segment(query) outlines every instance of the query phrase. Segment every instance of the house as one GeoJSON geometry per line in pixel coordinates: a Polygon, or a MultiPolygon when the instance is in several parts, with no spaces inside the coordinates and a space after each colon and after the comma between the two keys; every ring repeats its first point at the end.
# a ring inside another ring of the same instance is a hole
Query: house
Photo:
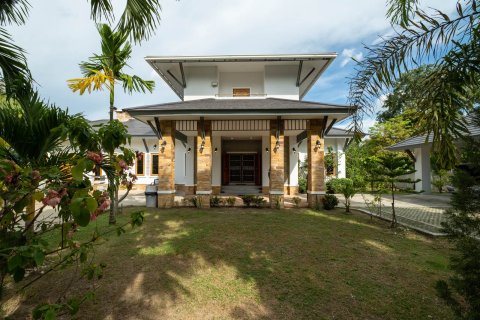
{"type": "Polygon", "coordinates": [[[201,198],[203,206],[208,206],[210,196],[228,193],[236,188],[251,188],[269,196],[271,205],[283,205],[284,196],[298,193],[298,166],[299,154],[306,154],[308,173],[308,187],[307,196],[309,205],[314,206],[325,193],[326,169],[324,163],[325,151],[330,145],[337,156],[338,166],[335,173],[330,167],[329,173],[345,177],[345,158],[343,151],[353,137],[347,132],[332,126],[351,115],[351,106],[306,101],[302,99],[336,57],[335,53],[319,54],[208,56],[190,56],[146,57],[150,65],[180,98],[181,102],[176,102],[126,108],[118,116],[124,121],[133,137],[133,148],[145,154],[136,161],[135,168],[140,183],[146,184],[157,181],[158,207],[170,207],[174,205],[174,196],[177,191],[201,198]]]}
{"type": "MultiPolygon", "coordinates": [[[[422,191],[428,193],[432,191],[432,187],[431,183],[433,174],[431,166],[431,156],[430,158],[433,136],[421,135],[404,140],[386,148],[391,151],[404,151],[412,158],[415,163],[414,181],[420,179],[421,181],[415,184],[415,189],[418,193],[422,191]]],[[[480,138],[480,126],[475,121],[474,116],[470,115],[464,118],[468,132],[467,136],[474,138],[480,138]]],[[[461,145],[462,141],[458,141],[458,144],[461,145]]]]}

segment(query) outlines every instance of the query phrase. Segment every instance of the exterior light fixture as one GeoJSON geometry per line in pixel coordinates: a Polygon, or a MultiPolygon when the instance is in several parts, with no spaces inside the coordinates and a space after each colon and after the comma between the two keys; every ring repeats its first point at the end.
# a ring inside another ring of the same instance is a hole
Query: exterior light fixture
{"type": "Polygon", "coordinates": [[[190,153],[191,152],[191,148],[190,146],[187,150],[187,153],[190,153]]]}
{"type": "Polygon", "coordinates": [[[154,144],[153,147],[154,150],[156,150],[157,146],[157,144],[154,144]]]}
{"type": "Polygon", "coordinates": [[[203,151],[205,147],[205,141],[202,141],[202,142],[199,149],[200,152],[204,152],[203,151]]]}
{"type": "Polygon", "coordinates": [[[277,140],[275,146],[276,150],[277,149],[280,147],[280,142],[281,141],[277,140]]]}
{"type": "Polygon", "coordinates": [[[293,153],[295,154],[296,152],[296,148],[292,148],[293,153]]]}
{"type": "Polygon", "coordinates": [[[214,149],[215,154],[218,150],[218,148],[214,148],[214,149]]]}
{"type": "Polygon", "coordinates": [[[318,140],[316,142],[316,147],[320,147],[321,146],[321,142],[322,141],[318,140]]]}
{"type": "Polygon", "coordinates": [[[269,151],[269,148],[267,148],[269,147],[265,148],[266,153],[270,152],[269,151]]]}

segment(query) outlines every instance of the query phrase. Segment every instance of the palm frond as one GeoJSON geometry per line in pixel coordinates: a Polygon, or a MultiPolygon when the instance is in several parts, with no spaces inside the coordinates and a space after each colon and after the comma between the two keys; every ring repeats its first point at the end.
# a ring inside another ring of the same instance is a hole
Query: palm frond
{"type": "Polygon", "coordinates": [[[441,160],[446,164],[451,165],[454,160],[452,156],[456,151],[452,147],[452,141],[463,132],[460,117],[464,111],[471,108],[471,104],[467,103],[467,92],[478,77],[478,52],[472,54],[478,47],[478,25],[480,18],[480,12],[477,5],[480,1],[476,0],[465,0],[466,6],[457,3],[457,16],[452,18],[438,10],[431,16],[420,10],[416,11],[418,21],[410,21],[410,27],[402,27],[402,31],[373,47],[365,47],[368,52],[365,59],[357,64],[355,74],[350,80],[349,102],[359,110],[354,115],[352,125],[355,131],[360,131],[362,120],[365,116],[373,114],[378,103],[378,98],[390,90],[403,73],[426,63],[436,61],[437,71],[422,85],[423,89],[418,100],[423,101],[417,107],[424,120],[424,131],[433,133],[434,140],[434,149],[451,148],[444,152],[445,158],[441,160]],[[451,83],[457,81],[457,86],[451,83]]]}
{"type": "Polygon", "coordinates": [[[122,83],[123,87],[126,92],[130,94],[133,92],[140,92],[140,91],[144,93],[148,91],[148,92],[152,93],[155,86],[155,82],[150,80],[145,80],[135,75],[120,74],[120,80],[122,83]]]}
{"type": "Polygon", "coordinates": [[[118,30],[122,32],[130,35],[133,40],[137,43],[141,42],[143,40],[147,40],[150,36],[154,34],[157,27],[160,24],[161,18],[160,14],[161,10],[160,0],[127,0],[124,12],[120,18],[118,25],[118,30]]]}
{"type": "Polygon", "coordinates": [[[27,66],[27,64],[23,49],[15,45],[11,37],[5,29],[0,28],[0,58],[1,80],[3,80],[7,96],[11,96],[21,88],[27,87],[31,80],[31,76],[27,66]]]}
{"type": "Polygon", "coordinates": [[[410,21],[412,17],[418,9],[418,4],[419,0],[388,0],[388,4],[387,17],[391,20],[393,24],[398,24],[404,26],[408,26],[410,21]]]}
{"type": "Polygon", "coordinates": [[[114,17],[113,6],[110,0],[90,0],[91,12],[91,18],[95,21],[99,21],[103,19],[104,18],[108,21],[112,21],[114,17]]]}
{"type": "Polygon", "coordinates": [[[102,70],[91,70],[93,75],[83,78],[75,78],[67,80],[68,86],[73,92],[79,91],[80,95],[83,95],[86,90],[90,93],[93,91],[99,91],[103,90],[103,87],[110,89],[115,80],[109,71],[102,70]]]}
{"type": "Polygon", "coordinates": [[[24,24],[29,12],[30,6],[28,0],[2,0],[0,3],[0,25],[15,24],[19,25],[24,24]]]}

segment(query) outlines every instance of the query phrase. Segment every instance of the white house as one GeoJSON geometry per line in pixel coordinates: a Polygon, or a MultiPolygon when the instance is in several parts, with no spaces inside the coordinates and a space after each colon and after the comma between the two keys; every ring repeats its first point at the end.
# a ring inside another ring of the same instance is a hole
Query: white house
{"type": "MultiPolygon", "coordinates": [[[[420,179],[421,181],[415,184],[415,190],[419,192],[423,191],[428,193],[432,191],[432,187],[431,183],[432,177],[431,159],[430,156],[433,138],[432,136],[423,135],[410,138],[388,147],[388,150],[393,151],[404,151],[412,158],[415,163],[415,167],[414,180],[420,179]]],[[[475,122],[473,116],[467,116],[465,119],[467,125],[468,135],[469,137],[480,138],[480,127],[475,122]]],[[[461,141],[456,142],[461,145],[461,141]]]]}
{"type": "Polygon", "coordinates": [[[343,151],[352,137],[345,131],[332,126],[347,117],[353,112],[351,106],[304,101],[303,98],[336,57],[334,53],[321,54],[255,55],[223,56],[191,56],[147,57],[146,60],[179,97],[182,101],[176,102],[126,108],[118,116],[126,123],[133,138],[133,149],[144,152],[145,156],[135,164],[140,185],[157,182],[159,207],[172,207],[175,193],[196,194],[207,207],[211,195],[232,193],[238,187],[270,195],[271,204],[283,204],[283,196],[296,194],[298,190],[298,166],[299,154],[306,154],[308,169],[308,199],[310,205],[315,205],[325,192],[325,178],[327,174],[324,164],[324,152],[330,145],[338,157],[338,167],[335,173],[330,167],[327,173],[345,177],[345,157],[343,151]]]}

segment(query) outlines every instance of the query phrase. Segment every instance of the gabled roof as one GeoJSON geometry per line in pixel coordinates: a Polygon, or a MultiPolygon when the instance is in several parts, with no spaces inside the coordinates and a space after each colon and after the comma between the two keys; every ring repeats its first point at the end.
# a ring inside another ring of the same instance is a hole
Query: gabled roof
{"type": "Polygon", "coordinates": [[[218,115],[256,114],[269,115],[283,115],[303,113],[310,114],[343,114],[348,115],[353,111],[351,106],[292,100],[273,98],[268,98],[264,99],[205,99],[168,103],[143,106],[122,109],[133,116],[145,115],[209,115],[213,114],[218,115]]]}
{"type": "Polygon", "coordinates": [[[229,65],[238,65],[247,63],[250,65],[292,65],[298,68],[298,78],[303,80],[301,84],[297,82],[300,97],[303,98],[313,85],[333,61],[337,57],[337,53],[318,53],[314,54],[284,54],[262,55],[224,55],[202,56],[148,56],[144,58],[160,76],[183,101],[184,97],[184,90],[186,85],[184,69],[193,66],[216,66],[220,68],[229,65]]]}
{"type": "MultiPolygon", "coordinates": [[[[395,144],[386,149],[393,151],[398,151],[416,148],[433,142],[433,135],[429,135],[427,140],[427,135],[419,135],[421,136],[416,136],[402,141],[395,144]]],[[[466,126],[469,133],[467,136],[474,137],[480,136],[480,126],[475,123],[474,116],[470,115],[465,118],[466,122],[466,126]]]]}

